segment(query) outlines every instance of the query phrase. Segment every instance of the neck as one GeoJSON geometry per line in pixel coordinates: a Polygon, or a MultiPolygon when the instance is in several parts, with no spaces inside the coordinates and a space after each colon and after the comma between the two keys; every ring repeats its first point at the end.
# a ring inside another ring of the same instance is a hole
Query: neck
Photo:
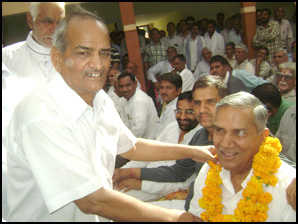
{"type": "Polygon", "coordinates": [[[209,141],[213,141],[213,137],[214,127],[213,126],[211,127],[206,128],[209,134],[208,135],[208,139],[209,141]]]}
{"type": "Polygon", "coordinates": [[[175,33],[167,35],[171,38],[173,38],[174,34],[175,33]]]}
{"type": "Polygon", "coordinates": [[[232,59],[233,57],[233,55],[229,55],[231,56],[227,55],[228,59],[232,59]]]}
{"type": "Polygon", "coordinates": [[[240,170],[234,171],[230,171],[230,178],[233,185],[233,186],[235,193],[238,193],[242,188],[241,183],[242,185],[242,183],[245,179],[249,173],[252,167],[252,164],[250,164],[250,166],[244,171],[238,171],[240,170]]]}
{"type": "Polygon", "coordinates": [[[197,35],[191,35],[191,37],[194,41],[196,39],[197,35]]]}
{"type": "Polygon", "coordinates": [[[184,136],[187,132],[182,130],[181,129],[181,133],[180,134],[178,143],[179,143],[183,140],[184,136]]]}
{"type": "Polygon", "coordinates": [[[93,107],[93,99],[95,98],[95,94],[93,95],[81,95],[79,94],[82,99],[90,106],[93,107]]]}

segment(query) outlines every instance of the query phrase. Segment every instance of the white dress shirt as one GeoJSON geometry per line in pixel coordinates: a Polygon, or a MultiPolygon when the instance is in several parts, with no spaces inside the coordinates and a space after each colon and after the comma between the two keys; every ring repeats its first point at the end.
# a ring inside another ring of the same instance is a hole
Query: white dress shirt
{"type": "Polygon", "coordinates": [[[285,19],[282,19],[281,23],[279,23],[280,31],[281,40],[282,48],[288,49],[286,50],[289,52],[291,52],[291,45],[294,39],[293,38],[293,34],[291,26],[289,21],[285,19]]]}
{"type": "Polygon", "coordinates": [[[132,133],[138,138],[145,138],[149,139],[153,134],[153,133],[158,117],[156,109],[152,100],[148,95],[141,90],[137,88],[135,93],[127,102],[125,106],[125,112],[127,116],[129,124],[129,128],[132,133]]]}
{"type": "Polygon", "coordinates": [[[224,44],[226,45],[229,41],[230,43],[229,38],[229,34],[231,30],[229,30],[226,28],[225,28],[219,33],[223,36],[224,40],[224,44]]]}
{"type": "Polygon", "coordinates": [[[205,41],[206,45],[206,47],[210,49],[212,53],[212,56],[219,55],[223,55],[225,51],[225,48],[223,36],[216,31],[215,30],[211,38],[210,37],[208,32],[205,33],[204,36],[205,41]]]}
{"type": "MultiPolygon", "coordinates": [[[[266,61],[262,61],[262,64],[261,62],[260,67],[259,76],[264,78],[265,77],[269,74],[271,68],[269,63],[266,61]]],[[[255,70],[256,68],[256,59],[256,58],[249,61],[254,67],[255,70]]]]}
{"type": "MultiPolygon", "coordinates": [[[[283,162],[278,171],[278,173],[274,175],[278,178],[278,182],[275,187],[271,186],[267,187],[263,184],[263,188],[265,192],[269,192],[272,196],[273,200],[269,204],[269,210],[267,213],[268,217],[266,222],[296,222],[296,212],[292,208],[287,202],[286,195],[286,188],[290,183],[295,176],[296,178],[296,169],[287,164],[283,162]]],[[[222,190],[222,198],[223,210],[222,214],[234,214],[234,210],[236,209],[238,201],[243,198],[242,194],[243,190],[247,185],[247,182],[250,181],[251,177],[254,174],[252,169],[246,178],[241,185],[243,189],[237,193],[235,193],[230,177],[230,171],[223,168],[220,174],[223,184],[219,186],[222,190]]],[[[204,210],[199,206],[198,201],[202,196],[202,190],[205,186],[205,182],[208,171],[210,167],[207,163],[205,163],[196,179],[194,186],[194,195],[190,203],[190,207],[189,212],[199,217],[204,210]]]]}
{"type": "Polygon", "coordinates": [[[172,46],[176,48],[177,49],[177,53],[179,54],[183,53],[183,41],[181,37],[182,36],[176,35],[175,35],[171,38],[168,36],[163,37],[161,40],[162,41],[166,42],[170,48],[170,46],[172,46]]]}
{"type": "Polygon", "coordinates": [[[103,187],[107,189],[112,189],[112,176],[114,171],[116,154],[120,154],[128,151],[136,144],[136,139],[122,122],[111,100],[103,90],[99,91],[94,99],[92,108],[75,92],[66,84],[61,75],[56,72],[51,81],[40,87],[32,93],[17,106],[8,130],[9,143],[8,158],[8,200],[10,208],[7,221],[61,221],[65,222],[98,221],[99,216],[82,213],[73,201],[83,197],[103,187]]]}
{"type": "Polygon", "coordinates": [[[44,83],[46,81],[51,78],[51,74],[55,71],[51,61],[50,52],[51,48],[47,48],[41,45],[35,41],[32,37],[32,30],[28,36],[26,40],[6,47],[2,49],[2,61],[7,67],[11,72],[14,75],[21,78],[26,77],[30,78],[39,85],[44,83]]]}
{"type": "Polygon", "coordinates": [[[232,55],[234,56],[230,59],[228,58],[226,54],[222,55],[227,59],[233,69],[234,69],[237,64],[237,62],[235,58],[235,55],[232,55]]]}
{"type": "Polygon", "coordinates": [[[166,126],[172,122],[176,121],[176,116],[174,112],[175,111],[178,98],[177,96],[176,98],[172,100],[172,101],[165,105],[165,107],[164,107],[161,115],[157,122],[155,128],[155,132],[154,130],[153,135],[150,139],[156,139],[161,133],[165,128],[166,126]]]}
{"type": "Polygon", "coordinates": [[[296,91],[297,90],[293,89],[291,90],[287,93],[283,95],[282,94],[282,98],[288,100],[288,101],[292,101],[296,103],[296,91]]]}
{"type": "Polygon", "coordinates": [[[255,75],[255,69],[253,65],[247,60],[249,59],[247,59],[240,64],[237,63],[235,67],[235,70],[245,70],[250,73],[254,75],[255,75]]]}
{"type": "Polygon", "coordinates": [[[168,60],[164,60],[149,68],[147,72],[147,77],[149,81],[150,79],[153,83],[157,82],[155,75],[159,75],[160,76],[165,73],[168,73],[174,70],[174,69],[168,60]]]}
{"type": "Polygon", "coordinates": [[[196,81],[203,76],[211,74],[210,73],[210,64],[205,61],[205,59],[202,60],[202,61],[198,63],[195,69],[194,74],[194,81],[196,81]]]}
{"type": "Polygon", "coordinates": [[[182,89],[181,93],[188,91],[192,91],[192,90],[194,83],[194,76],[192,72],[188,69],[185,67],[179,74],[182,78],[183,83],[182,84],[182,89]]]}
{"type": "MultiPolygon", "coordinates": [[[[196,175],[195,174],[190,177],[184,182],[159,182],[144,180],[142,180],[142,185],[141,190],[131,190],[125,193],[131,196],[143,201],[152,201],[157,200],[162,197],[172,192],[177,191],[180,189],[184,190],[188,188],[191,182],[195,180],[196,175]]],[[[178,143],[179,138],[181,131],[177,121],[174,121],[167,126],[159,136],[156,140],[159,141],[169,143],[178,143]]],[[[170,166],[176,163],[175,159],[170,161],[163,161],[147,162],[131,161],[126,164],[121,168],[150,168],[162,166],[170,166]]],[[[183,144],[187,145],[197,131],[203,127],[201,125],[197,125],[196,127],[184,135],[183,140],[178,144],[183,144]]]]}
{"type": "Polygon", "coordinates": [[[241,34],[236,34],[236,32],[232,27],[232,29],[229,33],[229,41],[233,42],[233,44],[234,42],[236,46],[241,44],[242,43],[242,39],[241,34]]]}

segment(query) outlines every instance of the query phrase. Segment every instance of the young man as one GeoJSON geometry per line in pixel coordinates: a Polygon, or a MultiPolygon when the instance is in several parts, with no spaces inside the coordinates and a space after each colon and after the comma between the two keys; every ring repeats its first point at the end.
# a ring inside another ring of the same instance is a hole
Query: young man
{"type": "Polygon", "coordinates": [[[212,55],[223,55],[224,53],[225,48],[223,36],[215,30],[216,25],[216,21],[214,20],[209,20],[208,22],[208,26],[207,31],[204,35],[205,42],[207,47],[212,51],[212,55]]]}
{"type": "Polygon", "coordinates": [[[261,77],[264,79],[266,79],[268,77],[270,70],[270,65],[267,61],[269,55],[269,51],[268,48],[264,47],[261,47],[258,49],[257,56],[255,59],[250,60],[250,63],[254,66],[255,70],[255,74],[257,77],[261,77]]]}
{"type": "Polygon", "coordinates": [[[286,193],[286,188],[296,175],[296,170],[284,162],[280,162],[280,158],[278,156],[277,143],[272,142],[268,139],[269,131],[266,127],[266,123],[268,115],[267,110],[257,98],[248,93],[240,92],[226,97],[217,104],[214,125],[213,140],[217,155],[219,159],[221,168],[211,168],[206,163],[202,168],[196,180],[194,188],[195,190],[194,196],[191,201],[189,210],[192,214],[199,215],[206,221],[260,221],[279,222],[296,221],[296,213],[287,202],[286,193]],[[277,179],[277,184],[275,185],[272,177],[268,178],[268,175],[274,175],[277,179]],[[266,141],[266,145],[263,149],[259,147],[266,141]],[[212,210],[212,205],[216,208],[212,210]],[[281,166],[275,165],[281,163],[281,166]]]}

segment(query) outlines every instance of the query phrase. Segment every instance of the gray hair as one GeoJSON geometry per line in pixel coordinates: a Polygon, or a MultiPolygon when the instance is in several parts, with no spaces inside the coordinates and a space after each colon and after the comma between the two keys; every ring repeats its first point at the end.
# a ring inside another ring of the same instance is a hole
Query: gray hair
{"type": "Polygon", "coordinates": [[[103,24],[106,29],[108,30],[103,20],[96,15],[92,13],[82,9],[79,10],[79,11],[71,13],[61,20],[55,30],[53,37],[53,46],[55,46],[60,52],[64,53],[67,45],[66,37],[67,31],[67,27],[70,21],[74,18],[87,19],[91,19],[97,21],[98,21],[103,24]]]}
{"type": "Polygon", "coordinates": [[[246,45],[245,44],[241,44],[236,46],[235,45],[235,49],[239,48],[243,49],[243,51],[247,54],[248,53],[248,49],[246,45]]]}
{"type": "Polygon", "coordinates": [[[275,54],[281,51],[283,51],[284,55],[287,57],[288,57],[288,53],[286,49],[280,48],[276,50],[276,52],[275,50],[273,54],[275,54]]]}
{"type": "Polygon", "coordinates": [[[282,63],[278,66],[279,70],[284,69],[288,69],[292,71],[293,77],[297,78],[296,77],[296,63],[289,61],[287,62],[282,63]]]}
{"type": "Polygon", "coordinates": [[[203,53],[203,50],[207,50],[212,53],[212,51],[207,47],[203,47],[202,50],[203,53]]]}
{"type": "MultiPolygon", "coordinates": [[[[33,18],[33,21],[35,21],[35,20],[38,15],[39,11],[39,7],[41,3],[47,3],[45,2],[31,2],[30,5],[30,11],[33,18]]],[[[49,3],[56,4],[58,7],[63,8],[65,7],[65,2],[46,2],[49,3]]]]}
{"type": "Polygon", "coordinates": [[[254,114],[255,119],[254,123],[256,127],[259,134],[266,128],[266,125],[268,117],[268,113],[266,108],[258,98],[251,94],[246,92],[241,91],[237,93],[229,95],[220,100],[216,105],[216,113],[217,115],[218,110],[223,107],[229,106],[237,108],[250,109],[252,109],[254,114]]]}

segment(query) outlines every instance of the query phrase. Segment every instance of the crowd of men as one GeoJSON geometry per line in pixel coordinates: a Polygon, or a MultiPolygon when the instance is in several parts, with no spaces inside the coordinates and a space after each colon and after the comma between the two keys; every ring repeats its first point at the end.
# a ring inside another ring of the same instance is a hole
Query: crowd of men
{"type": "Polygon", "coordinates": [[[2,135],[2,219],[10,221],[100,221],[108,220],[121,221],[201,221],[201,209],[197,201],[202,195],[199,189],[204,187],[208,160],[221,164],[225,173],[223,191],[225,214],[233,213],[238,201],[227,203],[228,198],[241,198],[245,183],[251,178],[253,158],[268,136],[278,137],[282,145],[280,156],[282,164],[276,175],[279,182],[278,187],[269,186],[266,191],[271,193],[273,198],[269,208],[267,221],[296,221],[296,31],[285,17],[285,8],[281,6],[274,8],[272,19],[270,9],[257,10],[257,27],[252,43],[257,49],[256,58],[248,60],[248,48],[243,41],[245,31],[241,24],[241,15],[237,14],[225,19],[224,13],[218,13],[216,20],[204,18],[198,21],[191,15],[177,23],[169,22],[165,31],[154,28],[150,30],[150,38],[146,39],[143,30],[137,30],[146,86],[146,92],[142,91],[138,79],[138,65],[129,59],[124,31],[109,32],[103,21],[92,13],[82,10],[65,15],[65,3],[42,2],[31,3],[30,10],[27,14],[27,23],[31,30],[26,40],[3,48],[2,53],[2,110],[3,114],[2,135]]]}

